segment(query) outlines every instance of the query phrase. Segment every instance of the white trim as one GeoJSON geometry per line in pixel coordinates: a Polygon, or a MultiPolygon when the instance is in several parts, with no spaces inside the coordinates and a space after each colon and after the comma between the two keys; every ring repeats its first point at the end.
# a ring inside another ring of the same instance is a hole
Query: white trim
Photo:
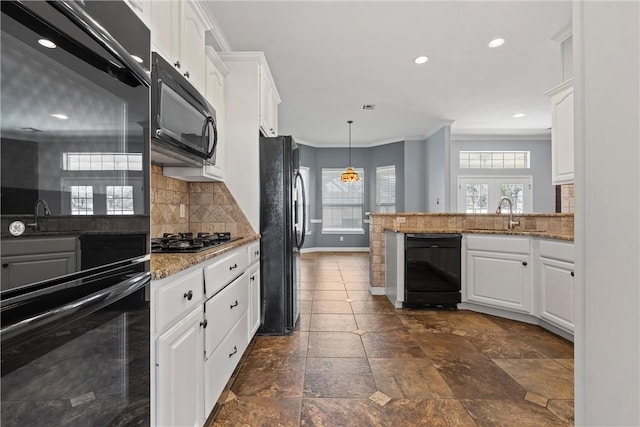
{"type": "Polygon", "coordinates": [[[543,95],[552,96],[565,90],[573,87],[574,85],[574,78],[570,78],[565,81],[543,93],[545,94],[543,95]]]}
{"type": "Polygon", "coordinates": [[[451,141],[550,141],[551,137],[551,131],[549,130],[539,131],[541,130],[537,129],[531,131],[535,133],[528,134],[526,133],[498,134],[466,133],[454,133],[452,129],[451,138],[450,136],[451,141]]]}
{"type": "Polygon", "coordinates": [[[378,286],[374,287],[375,286],[370,286],[369,289],[370,294],[373,295],[385,295],[385,288],[383,287],[378,286]]]}
{"type": "Polygon", "coordinates": [[[346,230],[323,230],[322,229],[321,234],[332,235],[360,235],[365,234],[365,230],[363,229],[355,230],[357,229],[347,229],[349,230],[344,229],[346,230]]]}
{"type": "Polygon", "coordinates": [[[205,54],[213,63],[218,71],[225,77],[229,74],[229,70],[213,47],[209,46],[205,46],[205,54]]]}
{"type": "Polygon", "coordinates": [[[322,223],[322,219],[310,219],[310,223],[313,224],[320,224],[322,223]]]}
{"type": "MultiPolygon", "coordinates": [[[[407,141],[423,141],[430,137],[444,127],[450,126],[455,122],[452,120],[443,120],[428,129],[423,135],[415,135],[399,137],[363,143],[352,144],[352,148],[368,148],[395,143],[407,141]]],[[[319,143],[301,139],[296,137],[296,143],[317,148],[345,148],[345,143],[319,143]]]]}
{"type": "Polygon", "coordinates": [[[326,252],[369,252],[369,247],[313,247],[311,248],[304,248],[299,251],[302,253],[326,252]]]}
{"type": "Polygon", "coordinates": [[[222,31],[221,27],[214,15],[208,2],[204,2],[202,9],[204,12],[211,25],[209,30],[211,34],[223,52],[231,52],[232,48],[226,37],[222,31]]]}
{"type": "Polygon", "coordinates": [[[568,26],[562,29],[557,33],[551,37],[551,41],[552,40],[556,42],[561,43],[568,39],[570,37],[572,37],[572,25],[568,25],[568,26]]]}

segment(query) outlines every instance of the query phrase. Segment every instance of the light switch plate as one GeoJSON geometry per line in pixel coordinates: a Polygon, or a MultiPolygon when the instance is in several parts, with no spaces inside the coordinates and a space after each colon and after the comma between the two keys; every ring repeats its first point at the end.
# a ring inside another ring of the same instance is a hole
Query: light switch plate
{"type": "Polygon", "coordinates": [[[180,218],[185,218],[186,216],[186,208],[185,204],[180,204],[180,218]]]}
{"type": "Polygon", "coordinates": [[[404,223],[406,222],[406,218],[404,217],[397,217],[396,220],[397,223],[404,223]]]}

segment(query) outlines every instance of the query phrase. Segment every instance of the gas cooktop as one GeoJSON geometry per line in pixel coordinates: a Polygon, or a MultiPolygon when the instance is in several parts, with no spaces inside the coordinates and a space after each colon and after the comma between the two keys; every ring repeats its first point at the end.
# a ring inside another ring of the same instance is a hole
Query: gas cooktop
{"type": "Polygon", "coordinates": [[[239,239],[239,237],[232,238],[230,232],[208,233],[199,232],[194,238],[194,233],[164,233],[162,238],[155,238],[151,239],[151,253],[195,253],[212,248],[212,247],[222,245],[239,239]]]}

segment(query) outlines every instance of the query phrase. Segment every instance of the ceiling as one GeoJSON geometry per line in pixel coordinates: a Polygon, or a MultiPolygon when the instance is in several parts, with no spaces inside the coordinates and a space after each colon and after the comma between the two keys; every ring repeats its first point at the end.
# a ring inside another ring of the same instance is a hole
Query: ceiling
{"type": "Polygon", "coordinates": [[[209,1],[207,5],[232,51],[264,51],[282,102],[279,107],[279,134],[292,134],[297,140],[316,146],[344,146],[348,139],[347,120],[353,120],[353,144],[366,146],[408,139],[425,139],[444,125],[451,124],[452,135],[547,135],[551,124],[549,98],[542,93],[562,82],[560,43],[551,39],[571,26],[571,1],[441,1],[209,1]],[[486,43],[497,37],[506,38],[506,44],[490,50],[486,43]],[[416,65],[412,60],[421,54],[430,57],[425,65],[416,65]],[[374,111],[362,111],[362,104],[375,104],[374,111]],[[526,113],[523,118],[512,118],[515,113],[526,113]]]}

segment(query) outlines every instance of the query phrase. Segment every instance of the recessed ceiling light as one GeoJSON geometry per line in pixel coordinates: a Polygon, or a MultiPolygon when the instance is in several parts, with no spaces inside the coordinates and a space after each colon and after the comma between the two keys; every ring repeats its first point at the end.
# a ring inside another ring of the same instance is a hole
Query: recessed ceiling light
{"type": "Polygon", "coordinates": [[[513,115],[513,118],[521,118],[525,116],[527,114],[521,113],[517,113],[513,115]]]}
{"type": "Polygon", "coordinates": [[[49,116],[63,120],[67,120],[68,118],[68,116],[64,114],[57,113],[53,114],[52,114],[49,116]]]}
{"type": "Polygon", "coordinates": [[[44,47],[52,49],[57,47],[56,44],[49,40],[44,38],[38,40],[38,43],[44,47]]]}
{"type": "Polygon", "coordinates": [[[490,48],[496,48],[501,46],[505,43],[505,39],[503,38],[497,38],[490,41],[487,46],[490,48]]]}
{"type": "Polygon", "coordinates": [[[414,63],[419,64],[423,64],[427,62],[429,58],[426,56],[419,56],[414,59],[414,63]]]}
{"type": "Polygon", "coordinates": [[[143,59],[135,55],[131,55],[132,58],[139,63],[143,63],[143,59]]]}

